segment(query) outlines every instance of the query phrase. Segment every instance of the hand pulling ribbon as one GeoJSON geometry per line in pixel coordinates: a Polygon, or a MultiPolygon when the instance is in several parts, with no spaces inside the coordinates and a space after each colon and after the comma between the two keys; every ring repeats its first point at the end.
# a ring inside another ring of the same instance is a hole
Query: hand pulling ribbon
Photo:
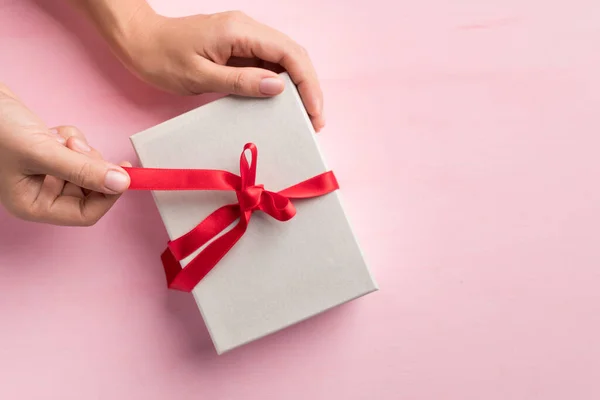
{"type": "Polygon", "coordinates": [[[169,242],[167,248],[161,256],[169,288],[189,292],[193,289],[239,240],[245,232],[253,212],[259,209],[279,221],[287,221],[295,216],[296,210],[290,199],[303,199],[321,196],[337,190],[339,186],[334,173],[329,171],[299,183],[276,193],[265,190],[263,185],[256,185],[257,146],[250,143],[245,145],[240,158],[240,176],[222,170],[186,169],[123,168],[129,173],[131,179],[130,190],[170,191],[175,190],[206,190],[235,191],[238,203],[224,206],[216,210],[185,235],[169,242]],[[179,262],[189,256],[218,235],[239,218],[239,222],[233,228],[207,245],[184,269],[179,262]],[[252,157],[249,163],[245,153],[249,149],[252,157]]]}

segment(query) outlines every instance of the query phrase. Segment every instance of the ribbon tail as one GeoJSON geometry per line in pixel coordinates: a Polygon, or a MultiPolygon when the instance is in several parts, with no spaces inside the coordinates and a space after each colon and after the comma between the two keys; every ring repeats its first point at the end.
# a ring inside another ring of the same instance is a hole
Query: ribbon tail
{"type": "Polygon", "coordinates": [[[168,248],[161,254],[161,260],[163,265],[168,286],[170,288],[172,284],[175,279],[181,272],[182,268],[178,260],[174,256],[170,249],[168,248]]]}
{"type": "Polygon", "coordinates": [[[279,194],[291,199],[305,199],[325,195],[339,189],[339,185],[337,179],[332,171],[329,171],[311,178],[278,192],[279,194]]]}
{"type": "MultiPolygon", "coordinates": [[[[195,287],[216,265],[225,255],[239,240],[244,234],[247,228],[250,213],[246,213],[240,217],[240,221],[235,227],[218,238],[211,243],[183,268],[177,263],[180,268],[178,272],[169,283],[169,288],[186,292],[191,292],[195,287]]],[[[169,271],[176,269],[169,264],[169,271]]],[[[164,270],[167,271],[167,265],[164,270]]]]}
{"type": "Polygon", "coordinates": [[[231,204],[220,208],[212,213],[193,229],[184,235],[176,239],[169,242],[169,248],[176,260],[180,261],[187,257],[193,253],[215,237],[238,219],[240,215],[239,205],[235,204],[231,204]]]}

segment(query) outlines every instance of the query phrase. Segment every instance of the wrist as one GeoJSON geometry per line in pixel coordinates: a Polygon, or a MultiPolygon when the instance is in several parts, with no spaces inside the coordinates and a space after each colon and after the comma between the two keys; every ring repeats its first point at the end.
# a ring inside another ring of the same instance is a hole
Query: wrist
{"type": "Polygon", "coordinates": [[[154,27],[161,18],[145,0],[70,0],[85,13],[116,55],[126,66],[130,66],[134,61],[139,48],[144,46],[148,42],[154,27]]]}
{"type": "Polygon", "coordinates": [[[152,38],[155,27],[159,24],[162,17],[156,14],[149,6],[137,10],[129,15],[125,16],[107,33],[105,37],[111,48],[120,60],[128,67],[134,65],[140,55],[148,44],[152,42],[152,38]]]}

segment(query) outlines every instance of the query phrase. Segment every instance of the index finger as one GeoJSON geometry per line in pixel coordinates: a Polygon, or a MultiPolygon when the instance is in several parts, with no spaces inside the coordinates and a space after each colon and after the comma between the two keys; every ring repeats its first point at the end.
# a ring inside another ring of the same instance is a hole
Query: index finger
{"type": "Polygon", "coordinates": [[[257,23],[257,33],[249,38],[251,48],[254,55],[262,60],[279,64],[289,73],[291,79],[297,87],[306,109],[317,132],[324,127],[325,121],[323,113],[323,95],[315,69],[306,50],[284,34],[268,26],[257,23]]]}

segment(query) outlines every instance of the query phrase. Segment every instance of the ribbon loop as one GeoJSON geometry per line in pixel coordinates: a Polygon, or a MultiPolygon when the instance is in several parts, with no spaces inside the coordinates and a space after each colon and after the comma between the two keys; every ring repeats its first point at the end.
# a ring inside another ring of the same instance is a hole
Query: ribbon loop
{"type": "Polygon", "coordinates": [[[257,155],[257,148],[253,143],[249,143],[244,146],[244,148],[240,157],[240,166],[241,188],[243,190],[250,186],[255,185],[256,175],[257,155]],[[246,151],[251,151],[251,159],[249,162],[246,156],[246,151]]]}
{"type": "Polygon", "coordinates": [[[293,218],[296,213],[296,209],[290,199],[278,193],[264,191],[260,205],[260,210],[266,213],[278,221],[287,221],[293,218]]]}
{"type": "Polygon", "coordinates": [[[329,171],[292,186],[279,192],[266,191],[263,185],[256,185],[257,147],[251,143],[247,143],[240,157],[240,177],[225,171],[200,169],[196,170],[164,169],[124,168],[129,174],[131,179],[130,190],[222,190],[235,191],[238,203],[223,206],[208,216],[193,229],[184,235],[169,242],[168,247],[161,257],[169,288],[189,292],[200,282],[233,247],[246,231],[252,213],[258,210],[262,211],[279,221],[288,221],[296,215],[296,209],[290,199],[306,199],[322,196],[340,188],[333,172],[329,171]],[[199,253],[183,268],[180,262],[195,253],[199,253]],[[250,151],[251,161],[246,158],[246,151],[250,151]],[[237,224],[228,230],[237,219],[237,224]]]}

